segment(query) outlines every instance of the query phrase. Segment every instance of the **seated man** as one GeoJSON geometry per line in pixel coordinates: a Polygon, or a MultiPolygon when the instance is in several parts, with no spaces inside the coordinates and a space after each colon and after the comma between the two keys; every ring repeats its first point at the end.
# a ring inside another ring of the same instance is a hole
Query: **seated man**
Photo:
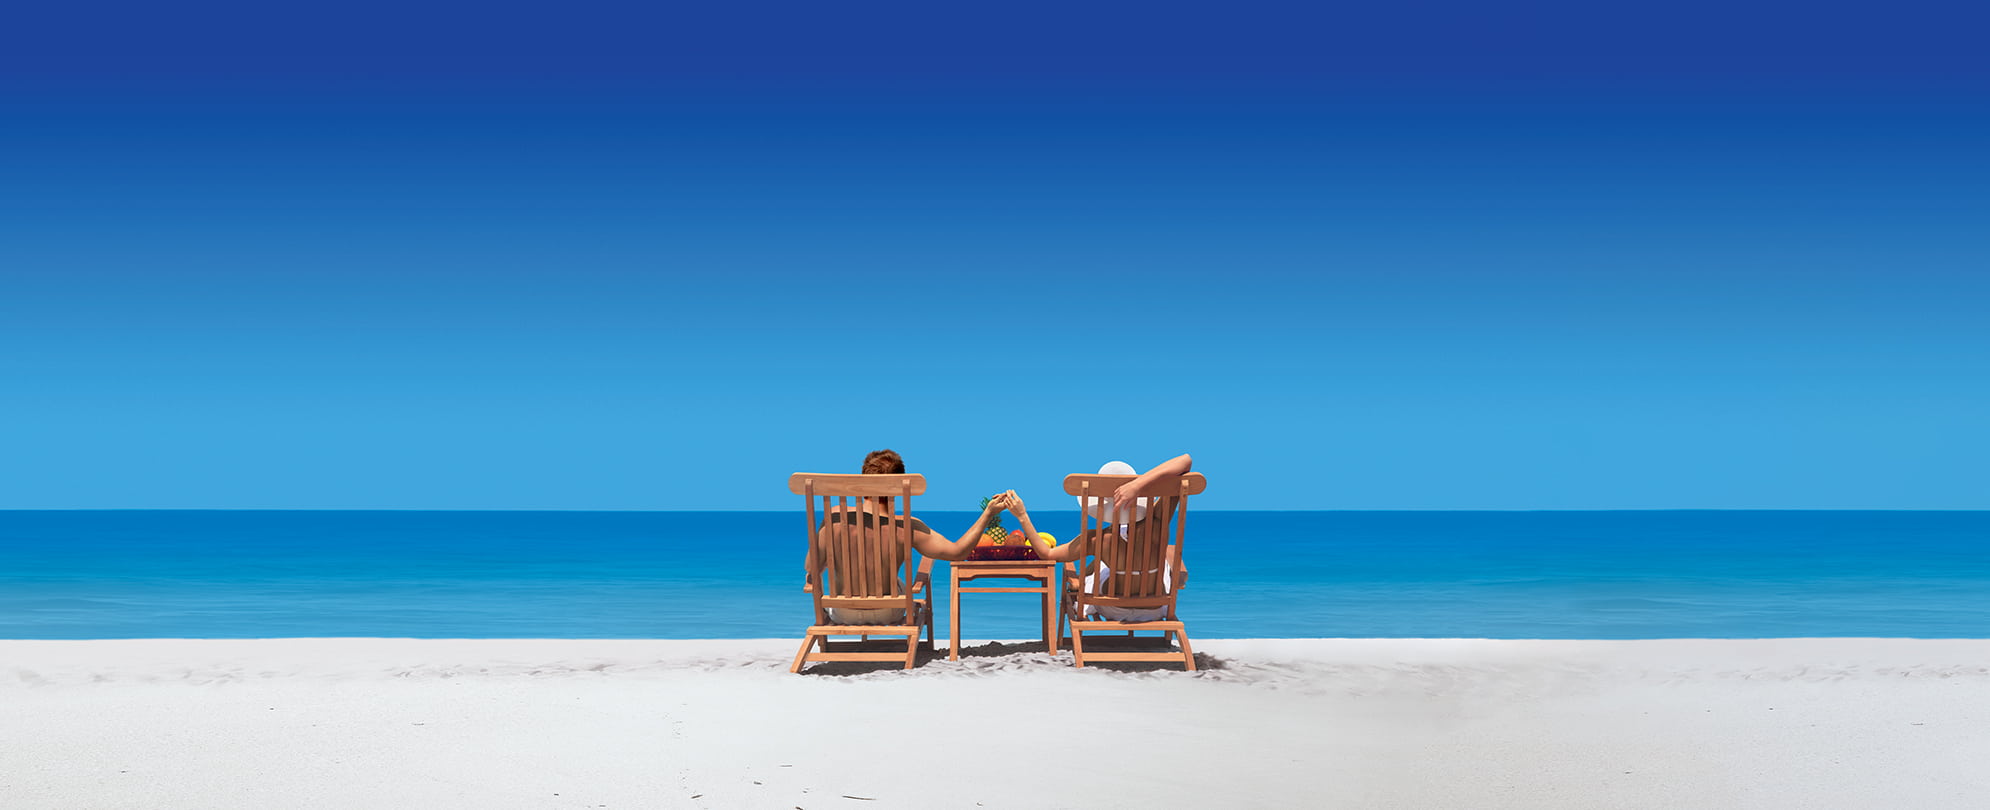
{"type": "MultiPolygon", "coordinates": [[[[960,540],[952,541],[933,531],[917,517],[911,517],[912,545],[920,553],[933,558],[951,561],[965,559],[974,547],[991,518],[1010,505],[1008,496],[998,496],[985,507],[980,517],[960,540]]],[[[872,528],[883,522],[893,528],[903,527],[902,519],[889,513],[889,498],[878,498],[874,502],[867,498],[857,506],[828,510],[817,527],[818,531],[832,523],[872,528]]],[[[895,608],[867,609],[832,608],[827,608],[832,621],[841,624],[895,624],[904,621],[904,610],[895,608]]],[[[904,474],[906,467],[900,455],[888,449],[871,452],[866,456],[861,469],[862,474],[904,474]]],[[[813,555],[806,555],[805,568],[812,579],[820,570],[813,555]]],[[[901,558],[893,561],[894,567],[905,562],[901,558]]]]}
{"type": "MultiPolygon", "coordinates": [[[[1056,562],[1071,562],[1093,554],[1093,543],[1126,542],[1131,525],[1150,519],[1150,488],[1158,480],[1191,472],[1192,458],[1184,454],[1155,467],[1117,488],[1109,499],[1079,497],[1081,509],[1099,519],[1101,526],[1053,549],[1038,536],[1019,496],[1012,490],[1005,494],[1008,508],[1016,515],[1030,544],[1040,558],[1056,562]]],[[[1165,617],[1166,608],[1126,608],[1099,606],[1098,615],[1108,620],[1134,622],[1159,620],[1165,617]]],[[[1085,593],[1094,593],[1113,574],[1109,566],[1099,563],[1084,573],[1080,586],[1085,593]]],[[[1175,548],[1170,546],[1160,572],[1163,590],[1172,592],[1174,588],[1175,548]]],[[[1101,475],[1130,475],[1135,470],[1125,462],[1113,461],[1100,468],[1101,475]]],[[[1168,514],[1153,514],[1152,519],[1168,521],[1168,514]]],[[[1182,570],[1182,584],[1186,585],[1186,572],[1182,570]]],[[[1164,537],[1168,526],[1164,524],[1161,528],[1164,537]]]]}

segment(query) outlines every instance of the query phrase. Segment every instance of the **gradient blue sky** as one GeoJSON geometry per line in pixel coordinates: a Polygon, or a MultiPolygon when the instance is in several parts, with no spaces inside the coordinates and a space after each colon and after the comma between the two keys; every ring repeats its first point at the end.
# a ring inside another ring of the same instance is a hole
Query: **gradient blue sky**
{"type": "Polygon", "coordinates": [[[933,482],[926,508],[972,508],[980,493],[1008,486],[1059,508],[1058,477],[1119,457],[1142,467],[1186,451],[1211,478],[1207,508],[1990,508],[1990,59],[1978,41],[1985,12],[1958,5],[1653,5],[1440,3],[1340,10],[1149,3],[1087,6],[746,5],[690,11],[619,5],[368,5],[279,10],[263,4],[28,9],[0,37],[0,508],[319,508],[792,509],[786,472],[852,470],[866,450],[890,445],[933,482]]]}

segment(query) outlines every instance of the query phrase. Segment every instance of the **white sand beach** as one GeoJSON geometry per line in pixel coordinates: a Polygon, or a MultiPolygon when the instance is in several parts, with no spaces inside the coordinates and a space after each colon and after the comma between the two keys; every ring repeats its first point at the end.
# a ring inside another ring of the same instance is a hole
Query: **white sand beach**
{"type": "Polygon", "coordinates": [[[982,644],[957,663],[940,656],[911,671],[787,673],[796,640],[688,641],[288,639],[278,640],[0,641],[0,808],[1018,808],[1025,807],[1672,808],[1982,808],[1990,798],[1990,640],[1816,639],[1748,641],[1204,640],[1204,672],[1079,670],[1023,645],[982,644]]]}

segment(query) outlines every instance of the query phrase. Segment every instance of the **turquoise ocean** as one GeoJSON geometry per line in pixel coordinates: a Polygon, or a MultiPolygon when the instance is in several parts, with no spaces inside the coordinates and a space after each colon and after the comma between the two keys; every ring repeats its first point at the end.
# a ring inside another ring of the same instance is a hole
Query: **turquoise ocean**
{"type": "MultiPolygon", "coordinates": [[[[0,511],[0,639],[326,637],[798,638],[811,613],[801,587],[804,519],[800,512],[0,511]]],[[[1197,637],[1746,638],[1816,636],[1990,637],[1990,512],[1838,511],[1308,512],[1192,512],[1181,613],[1197,637]]],[[[974,595],[964,613],[968,639],[1035,637],[1037,603],[1028,595],[974,595]]],[[[970,524],[970,513],[921,512],[936,529],[958,533],[970,524]]],[[[1063,536],[1078,524],[1076,513],[1039,513],[1038,528],[1063,536]]],[[[941,636],[945,636],[946,562],[935,562],[941,636]]]]}

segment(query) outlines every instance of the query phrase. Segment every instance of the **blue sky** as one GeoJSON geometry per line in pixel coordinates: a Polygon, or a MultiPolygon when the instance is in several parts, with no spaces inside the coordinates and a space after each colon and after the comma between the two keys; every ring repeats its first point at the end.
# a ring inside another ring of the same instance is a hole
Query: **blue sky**
{"type": "Polygon", "coordinates": [[[867,449],[893,446],[933,482],[928,508],[966,508],[997,487],[1049,502],[1063,473],[1194,452],[1213,508],[1990,508],[1990,269],[1990,61],[1968,39],[1982,13],[1946,7],[1670,7],[1662,12],[1552,5],[1428,4],[1350,11],[1145,4],[1072,10],[778,7],[689,12],[583,4],[549,19],[526,7],[344,6],[335,14],[241,6],[29,10],[0,53],[0,508],[791,508],[786,472],[852,470],[867,449]]]}

